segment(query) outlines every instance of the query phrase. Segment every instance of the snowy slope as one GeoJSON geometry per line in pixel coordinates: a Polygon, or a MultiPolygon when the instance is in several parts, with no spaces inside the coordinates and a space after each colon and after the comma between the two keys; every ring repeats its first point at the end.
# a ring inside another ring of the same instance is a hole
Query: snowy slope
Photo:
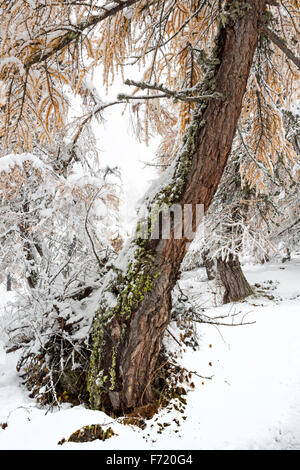
{"type": "MultiPolygon", "coordinates": [[[[7,423],[8,427],[0,430],[0,449],[203,449],[300,449],[300,258],[285,264],[271,264],[245,267],[245,274],[251,284],[260,284],[256,288],[257,294],[244,302],[222,306],[215,306],[214,284],[205,282],[203,270],[185,273],[181,282],[181,288],[205,307],[205,314],[215,316],[241,311],[240,319],[247,313],[247,321],[257,321],[252,325],[216,328],[209,325],[199,325],[200,346],[198,351],[187,350],[182,359],[182,365],[204,376],[214,376],[210,381],[195,376],[195,390],[188,393],[185,413],[164,410],[148,422],[144,430],[123,425],[100,412],[89,410],[82,406],[72,407],[65,403],[60,410],[39,409],[21,385],[15,369],[18,352],[0,356],[0,423],[7,423]],[[81,444],[66,443],[59,447],[58,442],[84,425],[108,423],[118,435],[104,441],[95,441],[81,444]],[[162,429],[161,423],[171,424],[162,429]]],[[[5,292],[1,290],[1,304],[5,304],[7,298],[5,292]]]]}

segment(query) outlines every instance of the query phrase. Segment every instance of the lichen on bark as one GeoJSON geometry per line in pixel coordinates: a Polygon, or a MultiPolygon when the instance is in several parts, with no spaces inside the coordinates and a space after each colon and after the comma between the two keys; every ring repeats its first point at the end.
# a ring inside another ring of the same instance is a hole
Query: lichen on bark
{"type": "MultiPolygon", "coordinates": [[[[151,292],[155,280],[159,277],[160,273],[155,261],[155,249],[157,241],[144,238],[139,233],[131,242],[131,249],[134,253],[133,257],[128,261],[125,272],[115,268],[112,278],[105,287],[106,291],[114,295],[115,299],[115,305],[110,307],[103,294],[101,305],[95,316],[92,339],[92,351],[88,381],[88,390],[90,394],[91,407],[95,409],[106,409],[103,396],[108,393],[112,399],[112,393],[118,389],[118,368],[119,350],[123,348],[126,341],[126,331],[132,316],[147,294],[151,292]],[[112,357],[103,356],[104,345],[106,350],[110,348],[112,357]]],[[[173,173],[170,178],[168,183],[163,186],[151,200],[147,202],[148,213],[152,214],[150,209],[164,205],[169,207],[178,202],[181,198],[189,178],[194,155],[197,150],[199,131],[206,124],[202,117],[208,103],[204,102],[196,105],[191,122],[188,126],[184,135],[181,149],[177,155],[173,173]]],[[[214,70],[218,63],[213,56],[202,84],[201,89],[205,94],[209,90],[214,89],[214,70]]],[[[149,215],[147,227],[154,222],[149,215]]]]}

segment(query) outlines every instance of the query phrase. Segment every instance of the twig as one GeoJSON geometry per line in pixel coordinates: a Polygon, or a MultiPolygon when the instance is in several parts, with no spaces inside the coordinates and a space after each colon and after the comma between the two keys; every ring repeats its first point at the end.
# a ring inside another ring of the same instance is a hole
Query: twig
{"type": "Polygon", "coordinates": [[[35,64],[46,60],[55,54],[68,46],[72,43],[77,41],[86,29],[93,28],[102,21],[110,17],[116,15],[120,11],[128,7],[133,5],[139,1],[137,0],[128,0],[121,3],[117,3],[117,5],[105,11],[99,15],[92,16],[75,26],[75,32],[74,29],[74,25],[72,30],[57,38],[53,38],[53,40],[48,44],[44,50],[39,50],[28,57],[25,63],[25,69],[27,70],[35,64]]]}
{"type": "Polygon", "coordinates": [[[88,115],[86,116],[80,125],[80,126],[72,142],[71,149],[71,154],[74,150],[74,148],[80,136],[85,125],[97,114],[107,108],[111,106],[113,106],[117,104],[125,104],[125,102],[123,101],[115,101],[109,103],[98,106],[88,115]]]}

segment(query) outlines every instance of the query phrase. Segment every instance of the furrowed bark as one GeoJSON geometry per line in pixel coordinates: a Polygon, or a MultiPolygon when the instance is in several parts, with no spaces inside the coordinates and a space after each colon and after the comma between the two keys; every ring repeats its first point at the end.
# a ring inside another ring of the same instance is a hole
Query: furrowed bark
{"type": "MultiPolygon", "coordinates": [[[[187,238],[175,239],[173,230],[169,239],[149,240],[135,239],[130,243],[136,252],[124,271],[112,273],[94,321],[91,361],[88,380],[91,408],[109,410],[119,414],[151,402],[153,395],[151,385],[156,373],[157,362],[165,330],[170,320],[171,300],[171,292],[177,280],[181,262],[186,252],[187,238]],[[108,301],[111,296],[116,300],[113,306],[108,301]]],[[[220,28],[207,75],[202,85],[201,94],[219,92],[225,97],[221,100],[211,100],[197,106],[183,141],[183,146],[177,158],[173,176],[169,184],[159,191],[149,204],[150,208],[158,203],[171,204],[192,204],[195,213],[197,204],[203,204],[206,211],[216,191],[230,152],[254,55],[258,40],[260,18],[265,6],[265,0],[249,0],[244,2],[228,1],[225,20],[220,28]],[[236,5],[240,4],[240,13],[236,13],[236,5]]]]}

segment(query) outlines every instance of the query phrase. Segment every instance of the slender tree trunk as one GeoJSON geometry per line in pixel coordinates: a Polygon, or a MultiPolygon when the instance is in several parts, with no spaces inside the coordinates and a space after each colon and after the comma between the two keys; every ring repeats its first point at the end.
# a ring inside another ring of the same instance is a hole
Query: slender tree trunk
{"type": "MultiPolygon", "coordinates": [[[[151,383],[155,377],[158,358],[165,330],[170,320],[171,292],[178,278],[180,265],[186,251],[187,238],[175,239],[173,229],[169,239],[145,240],[137,237],[129,243],[127,261],[122,260],[122,269],[114,268],[106,279],[99,308],[94,321],[92,340],[92,351],[88,382],[91,406],[96,409],[112,410],[118,414],[150,402],[153,398],[151,383]]],[[[244,8],[238,17],[231,18],[230,12],[236,2],[227,1],[228,14],[226,25],[220,28],[212,58],[210,70],[203,83],[201,93],[221,92],[224,99],[207,100],[196,108],[183,141],[183,146],[169,175],[169,181],[149,203],[150,208],[159,203],[171,204],[192,204],[195,213],[197,204],[202,204],[207,209],[216,191],[230,152],[258,39],[259,21],[265,6],[265,0],[247,0],[242,3],[250,8],[244,8]]]]}
{"type": "Polygon", "coordinates": [[[222,260],[220,257],[217,261],[217,270],[218,276],[221,282],[225,289],[223,300],[224,304],[231,302],[240,300],[252,294],[253,292],[242,270],[238,257],[234,257],[231,255],[228,260],[222,260]]]}
{"type": "Polygon", "coordinates": [[[208,250],[204,250],[202,253],[202,257],[203,261],[205,267],[208,280],[212,280],[215,279],[216,275],[215,264],[213,260],[209,257],[209,252],[208,250]]]}

